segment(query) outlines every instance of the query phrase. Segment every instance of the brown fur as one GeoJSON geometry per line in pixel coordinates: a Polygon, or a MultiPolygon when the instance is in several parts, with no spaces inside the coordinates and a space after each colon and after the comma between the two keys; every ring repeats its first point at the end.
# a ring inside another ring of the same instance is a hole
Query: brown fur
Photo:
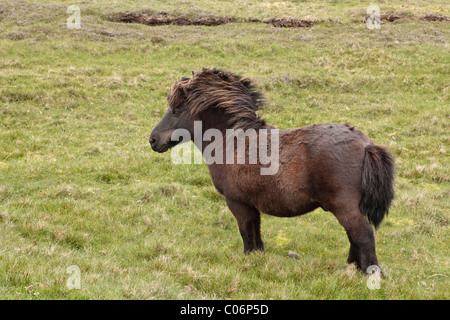
{"type": "MultiPolygon", "coordinates": [[[[320,207],[333,213],[346,231],[351,245],[348,260],[364,270],[371,265],[378,265],[373,231],[364,215],[378,227],[388,209],[393,195],[393,160],[385,149],[376,145],[361,131],[346,124],[328,124],[312,125],[300,128],[280,131],[279,170],[275,175],[260,175],[261,164],[208,164],[212,181],[217,190],[224,195],[227,205],[235,217],[244,243],[244,252],[264,249],[260,228],[260,212],[280,217],[291,217],[301,215],[320,207]]],[[[252,81],[234,74],[215,69],[203,69],[190,79],[184,78],[174,83],[168,96],[169,110],[151,134],[150,142],[154,150],[164,153],[171,142],[167,137],[174,128],[184,128],[192,132],[194,120],[203,120],[203,132],[213,127],[223,132],[229,128],[267,128],[269,137],[273,127],[260,118],[256,113],[262,105],[262,94],[256,90],[252,81]]],[[[212,142],[204,141],[199,147],[202,152],[212,142]]]]}

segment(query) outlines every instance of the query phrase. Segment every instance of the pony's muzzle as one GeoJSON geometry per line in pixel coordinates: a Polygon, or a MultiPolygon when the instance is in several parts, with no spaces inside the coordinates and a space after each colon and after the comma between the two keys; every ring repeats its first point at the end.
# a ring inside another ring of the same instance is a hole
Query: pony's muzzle
{"type": "Polygon", "coordinates": [[[168,148],[166,144],[162,143],[160,143],[161,139],[157,139],[157,138],[151,135],[149,141],[150,144],[153,151],[160,152],[165,152],[168,148]]]}
{"type": "Polygon", "coordinates": [[[165,152],[173,146],[177,144],[177,142],[172,142],[171,139],[171,132],[160,132],[158,133],[153,133],[150,135],[149,142],[151,146],[152,149],[157,152],[161,153],[165,152]]]}

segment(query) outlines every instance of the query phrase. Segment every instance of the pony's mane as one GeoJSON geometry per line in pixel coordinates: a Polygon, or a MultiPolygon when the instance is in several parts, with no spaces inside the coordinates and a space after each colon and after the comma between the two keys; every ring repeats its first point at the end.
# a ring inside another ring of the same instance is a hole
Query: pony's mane
{"type": "Polygon", "coordinates": [[[193,116],[197,116],[208,110],[215,108],[221,109],[227,117],[228,121],[227,125],[231,128],[241,128],[245,129],[252,128],[256,129],[266,124],[256,113],[264,104],[264,97],[261,91],[257,90],[256,86],[252,80],[233,73],[217,69],[210,69],[204,68],[200,71],[194,72],[192,78],[183,78],[174,84],[169,95],[169,105],[173,108],[180,104],[181,102],[185,102],[190,111],[193,116]]]}

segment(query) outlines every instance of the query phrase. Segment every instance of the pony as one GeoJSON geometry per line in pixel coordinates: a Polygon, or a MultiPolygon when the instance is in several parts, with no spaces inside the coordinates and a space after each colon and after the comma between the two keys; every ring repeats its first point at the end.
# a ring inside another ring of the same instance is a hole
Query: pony
{"type": "MultiPolygon", "coordinates": [[[[189,139],[173,139],[174,133],[179,129],[189,133],[191,138],[195,135],[195,123],[201,121],[201,134],[213,129],[223,136],[193,142],[204,156],[208,149],[211,154],[211,146],[219,147],[229,142],[227,138],[229,130],[255,130],[257,146],[250,149],[251,135],[244,135],[244,155],[248,156],[262,148],[277,153],[277,168],[270,174],[262,174],[261,169],[268,166],[260,160],[250,162],[228,161],[224,154],[214,153],[214,161],[207,162],[211,180],[217,191],[225,197],[226,203],[236,220],[242,238],[245,253],[265,249],[261,236],[261,213],[282,217],[292,217],[302,215],[319,208],[333,213],[346,232],[350,245],[347,262],[356,264],[357,268],[366,271],[368,267],[379,265],[375,249],[375,240],[372,225],[377,229],[388,211],[393,198],[394,164],[393,157],[385,147],[374,144],[362,131],[348,124],[332,123],[314,124],[294,129],[280,130],[263,120],[258,114],[266,102],[264,96],[257,88],[253,80],[228,71],[205,68],[193,73],[191,78],[184,77],[174,82],[170,89],[167,99],[169,108],[151,133],[149,141],[152,149],[160,154],[189,139]]],[[[231,150],[235,161],[239,155],[235,145],[231,150]]]]}

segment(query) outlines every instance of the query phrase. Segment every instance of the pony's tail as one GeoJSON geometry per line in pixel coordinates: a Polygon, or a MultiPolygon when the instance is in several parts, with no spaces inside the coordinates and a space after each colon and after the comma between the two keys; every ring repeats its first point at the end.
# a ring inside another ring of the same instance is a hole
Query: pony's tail
{"type": "Polygon", "coordinates": [[[362,197],[360,203],[360,210],[375,227],[377,229],[384,217],[388,213],[391,202],[394,196],[393,184],[394,178],[394,162],[392,157],[388,151],[383,147],[375,145],[370,145],[365,148],[365,154],[363,166],[362,187],[362,197]]]}

